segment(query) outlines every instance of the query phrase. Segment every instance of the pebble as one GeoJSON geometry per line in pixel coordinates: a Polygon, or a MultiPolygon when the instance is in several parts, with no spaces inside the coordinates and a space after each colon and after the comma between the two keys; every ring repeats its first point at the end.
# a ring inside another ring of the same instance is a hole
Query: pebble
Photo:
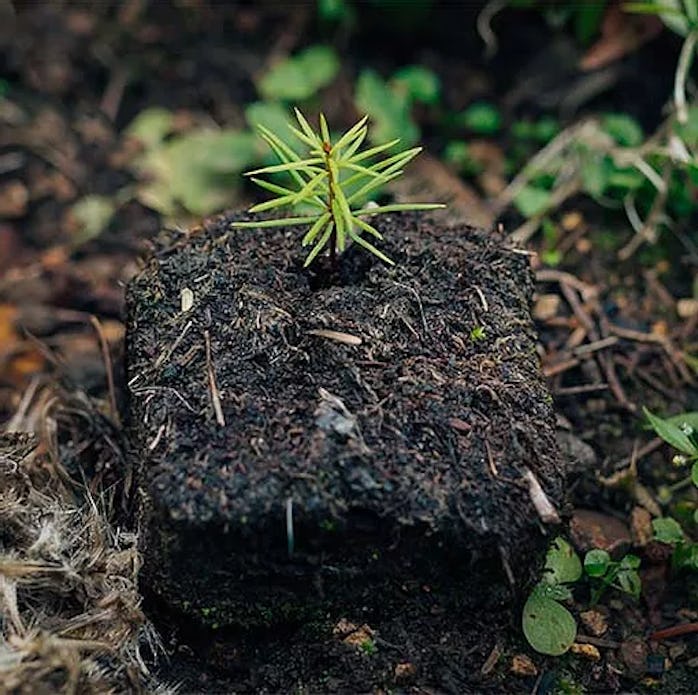
{"type": "Polygon", "coordinates": [[[403,662],[395,665],[394,672],[394,678],[397,683],[406,683],[411,681],[415,677],[417,670],[415,665],[410,662],[403,662]]]}
{"type": "Polygon", "coordinates": [[[580,617],[585,627],[592,636],[600,637],[606,633],[608,629],[608,625],[605,615],[599,611],[593,609],[580,613],[580,617]]]}
{"type": "Polygon", "coordinates": [[[620,647],[620,655],[622,660],[626,667],[628,674],[635,677],[639,677],[646,672],[647,658],[649,651],[647,646],[643,640],[639,638],[632,638],[623,642],[620,647]]]}
{"type": "Polygon", "coordinates": [[[510,672],[514,675],[524,677],[536,676],[538,674],[538,670],[535,664],[530,657],[524,654],[517,654],[512,657],[510,672]]]}
{"type": "Polygon", "coordinates": [[[642,547],[646,546],[653,538],[653,531],[651,523],[652,517],[649,511],[636,505],[631,512],[631,535],[634,546],[642,547]]]}
{"type": "Polygon", "coordinates": [[[601,655],[599,649],[594,645],[583,643],[573,643],[570,647],[570,651],[571,653],[594,662],[601,660],[601,655]]]}
{"type": "Polygon", "coordinates": [[[579,551],[585,551],[595,548],[605,550],[611,554],[618,553],[631,545],[630,531],[624,523],[614,517],[592,510],[576,509],[570,523],[570,533],[572,541],[579,551]]]}

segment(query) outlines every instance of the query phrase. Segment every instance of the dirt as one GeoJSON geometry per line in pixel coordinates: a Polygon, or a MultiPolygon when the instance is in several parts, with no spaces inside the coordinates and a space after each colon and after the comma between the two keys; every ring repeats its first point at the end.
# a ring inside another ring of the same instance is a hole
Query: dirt
{"type": "MultiPolygon", "coordinates": [[[[551,400],[541,376],[529,310],[532,285],[527,256],[505,246],[497,235],[466,227],[440,228],[417,216],[384,219],[385,250],[397,263],[392,269],[355,248],[345,253],[342,272],[330,282],[319,272],[303,271],[298,246],[299,230],[230,230],[231,217],[221,217],[187,234],[164,234],[151,261],[130,286],[127,350],[133,432],[146,502],[144,514],[145,585],[188,620],[212,630],[264,630],[323,624],[352,610],[392,624],[417,610],[408,587],[433,587],[442,629],[470,629],[482,619],[484,597],[508,587],[506,573],[522,587],[537,568],[530,563],[546,541],[524,477],[530,469],[554,505],[562,503],[562,466],[555,439],[551,400]],[[182,313],[180,298],[185,287],[194,292],[193,308],[182,313]],[[290,540],[287,514],[292,514],[294,538],[290,540]]],[[[318,677],[315,665],[297,671],[302,683],[318,677]]],[[[293,669],[284,668],[282,677],[295,680],[293,669]]]]}

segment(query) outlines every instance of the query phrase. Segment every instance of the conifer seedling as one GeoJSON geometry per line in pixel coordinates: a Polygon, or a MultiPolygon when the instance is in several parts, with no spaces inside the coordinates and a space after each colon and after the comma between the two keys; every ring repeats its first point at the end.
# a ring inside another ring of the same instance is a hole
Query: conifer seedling
{"type": "Polygon", "coordinates": [[[307,215],[250,222],[236,222],[231,226],[259,228],[307,224],[308,229],[302,240],[302,246],[312,246],[303,266],[308,267],[323,249],[328,248],[332,267],[351,239],[389,265],[395,263],[361,235],[365,233],[380,240],[383,235],[366,219],[379,214],[403,211],[430,210],[445,207],[441,204],[414,203],[360,206],[378,188],[402,174],[402,168],[422,150],[419,146],[386,156],[384,155],[400,141],[395,140],[361,151],[361,146],[368,134],[366,115],[333,143],[324,114],[319,115],[319,132],[314,131],[301,112],[295,108],[299,128],[289,124],[291,131],[307,150],[307,155],[303,156],[276,134],[263,126],[258,126],[259,133],[282,162],[277,165],[269,166],[245,173],[258,185],[277,196],[250,208],[249,212],[262,212],[284,207],[316,208],[316,212],[307,215]],[[257,176],[286,172],[293,181],[291,189],[257,176]]]}

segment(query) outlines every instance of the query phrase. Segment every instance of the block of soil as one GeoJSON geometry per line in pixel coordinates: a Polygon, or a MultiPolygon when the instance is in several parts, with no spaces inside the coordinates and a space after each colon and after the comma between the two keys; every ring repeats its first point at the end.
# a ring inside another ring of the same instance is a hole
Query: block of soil
{"type": "Polygon", "coordinates": [[[527,256],[507,246],[498,235],[467,227],[441,228],[417,215],[384,216],[377,224],[386,239],[381,248],[397,263],[391,268],[356,247],[345,252],[338,277],[304,269],[300,229],[230,229],[231,217],[220,217],[190,231],[163,233],[150,260],[128,289],[128,364],[132,426],[141,487],[145,585],[173,610],[208,627],[259,628],[346,614],[348,607],[377,611],[410,586],[453,587],[466,595],[477,577],[486,583],[528,579],[545,538],[543,521],[556,516],[543,503],[560,504],[563,480],[550,397],[540,373],[529,307],[532,285],[527,256]]]}

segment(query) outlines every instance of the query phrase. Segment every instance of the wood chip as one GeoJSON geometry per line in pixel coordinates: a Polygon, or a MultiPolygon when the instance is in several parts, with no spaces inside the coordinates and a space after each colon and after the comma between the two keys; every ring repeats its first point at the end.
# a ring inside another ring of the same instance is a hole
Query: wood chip
{"type": "Polygon", "coordinates": [[[510,668],[510,672],[516,676],[525,677],[537,676],[538,670],[535,664],[530,657],[524,654],[518,654],[513,656],[510,668]]]}
{"type": "Polygon", "coordinates": [[[570,647],[570,652],[578,656],[580,656],[590,661],[598,661],[602,658],[598,648],[592,644],[573,643],[570,647]]]}
{"type": "Polygon", "coordinates": [[[181,310],[183,314],[191,310],[194,302],[194,293],[190,288],[186,287],[182,289],[180,296],[181,304],[181,310]]]}
{"type": "Polygon", "coordinates": [[[690,318],[698,315],[698,299],[692,299],[679,299],[676,304],[676,310],[680,318],[690,318]]]}
{"type": "Polygon", "coordinates": [[[362,338],[346,333],[328,329],[313,329],[306,332],[307,334],[331,340],[345,344],[355,346],[362,345],[362,338]]]}

